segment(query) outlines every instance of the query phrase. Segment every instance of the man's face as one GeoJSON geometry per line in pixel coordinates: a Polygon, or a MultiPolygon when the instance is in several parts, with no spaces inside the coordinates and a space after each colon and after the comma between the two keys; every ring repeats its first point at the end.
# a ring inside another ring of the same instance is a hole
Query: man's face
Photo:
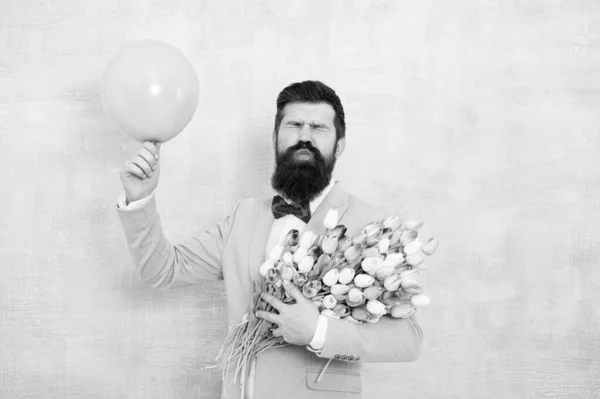
{"type": "MultiPolygon", "coordinates": [[[[276,156],[280,157],[290,148],[302,142],[310,143],[325,158],[336,158],[342,153],[344,146],[344,139],[336,141],[336,130],[334,124],[335,112],[329,104],[325,103],[290,103],[285,106],[284,115],[275,138],[276,150],[276,156]]],[[[300,163],[306,162],[311,163],[315,162],[314,153],[307,149],[294,150],[292,161],[300,163]]]]}
{"type": "Polygon", "coordinates": [[[289,103],[284,109],[283,116],[278,132],[274,132],[274,143],[276,155],[276,168],[272,177],[272,185],[275,190],[281,192],[289,199],[297,203],[304,201],[310,201],[320,194],[329,184],[336,161],[343,151],[345,143],[344,139],[337,140],[334,123],[335,111],[328,103],[289,103]]]}

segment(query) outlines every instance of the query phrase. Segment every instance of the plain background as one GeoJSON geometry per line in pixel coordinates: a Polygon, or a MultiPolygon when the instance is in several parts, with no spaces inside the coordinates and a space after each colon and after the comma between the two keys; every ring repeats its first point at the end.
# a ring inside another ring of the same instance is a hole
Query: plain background
{"type": "Polygon", "coordinates": [[[118,169],[141,146],[119,132],[103,112],[98,89],[103,71],[122,45],[150,37],[172,43],[190,58],[200,79],[200,104],[185,132],[162,147],[162,176],[156,198],[166,232],[174,242],[221,220],[240,197],[270,195],[269,179],[272,169],[271,133],[277,93],[290,82],[318,78],[338,91],[347,113],[347,147],[334,176],[362,198],[408,218],[424,218],[423,236],[436,236],[442,242],[424,277],[433,303],[419,315],[426,339],[421,359],[411,364],[365,364],[364,390],[367,398],[600,398],[600,190],[598,160],[600,145],[599,2],[586,0],[444,1],[339,1],[214,0],[192,1],[0,0],[0,398],[216,398],[220,390],[219,372],[205,369],[216,356],[225,334],[224,296],[219,282],[162,293],[143,287],[136,278],[115,208],[121,190],[118,169]]]}

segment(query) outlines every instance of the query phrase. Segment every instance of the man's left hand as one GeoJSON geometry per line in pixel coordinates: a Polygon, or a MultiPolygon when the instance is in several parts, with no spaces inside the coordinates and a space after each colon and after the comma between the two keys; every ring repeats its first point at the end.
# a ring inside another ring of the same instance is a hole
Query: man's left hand
{"type": "Polygon", "coordinates": [[[297,302],[294,304],[286,304],[268,293],[261,293],[263,299],[279,312],[278,314],[264,311],[257,311],[256,316],[270,322],[277,324],[278,328],[273,331],[273,335],[277,337],[281,336],[288,343],[298,345],[308,345],[312,340],[316,330],[319,314],[317,307],[308,299],[303,294],[295,285],[285,280],[284,287],[285,291],[297,302]]]}

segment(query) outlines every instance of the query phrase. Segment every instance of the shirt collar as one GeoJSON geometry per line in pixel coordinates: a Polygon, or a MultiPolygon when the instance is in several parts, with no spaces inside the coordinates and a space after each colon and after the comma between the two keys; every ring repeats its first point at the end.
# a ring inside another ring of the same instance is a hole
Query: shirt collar
{"type": "Polygon", "coordinates": [[[314,213],[318,207],[323,201],[327,195],[331,190],[334,186],[336,182],[332,179],[329,184],[322,192],[319,196],[312,200],[309,205],[310,207],[311,214],[315,214],[314,213]]]}

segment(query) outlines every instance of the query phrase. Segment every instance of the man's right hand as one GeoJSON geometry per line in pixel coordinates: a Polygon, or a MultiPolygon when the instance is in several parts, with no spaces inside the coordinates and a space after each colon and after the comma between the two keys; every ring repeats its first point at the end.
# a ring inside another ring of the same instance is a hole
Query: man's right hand
{"type": "Polygon", "coordinates": [[[135,157],[125,163],[121,172],[121,181],[126,194],[127,204],[131,202],[139,200],[148,196],[157,188],[160,171],[159,157],[160,143],[155,144],[149,141],[146,141],[143,148],[140,149],[135,157]]]}

